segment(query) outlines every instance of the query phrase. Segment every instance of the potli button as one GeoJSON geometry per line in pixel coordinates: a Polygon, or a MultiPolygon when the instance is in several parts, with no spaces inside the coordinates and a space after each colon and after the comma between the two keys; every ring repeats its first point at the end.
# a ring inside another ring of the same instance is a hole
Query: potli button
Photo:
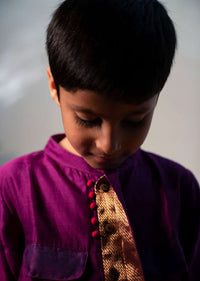
{"type": "Polygon", "coordinates": [[[95,197],[95,193],[96,192],[92,191],[91,192],[90,191],[88,195],[90,199],[93,199],[95,197]]]}
{"type": "Polygon", "coordinates": [[[92,180],[88,180],[87,183],[88,188],[89,187],[93,187],[94,185],[94,181],[92,180]]]}
{"type": "Polygon", "coordinates": [[[91,224],[96,225],[98,223],[98,219],[96,217],[92,217],[91,220],[91,224]]]}
{"type": "Polygon", "coordinates": [[[93,210],[97,208],[97,206],[95,202],[92,202],[90,205],[90,209],[93,210]]]}
{"type": "Polygon", "coordinates": [[[100,232],[97,230],[96,230],[92,232],[92,237],[95,238],[99,238],[100,236],[100,232]]]}

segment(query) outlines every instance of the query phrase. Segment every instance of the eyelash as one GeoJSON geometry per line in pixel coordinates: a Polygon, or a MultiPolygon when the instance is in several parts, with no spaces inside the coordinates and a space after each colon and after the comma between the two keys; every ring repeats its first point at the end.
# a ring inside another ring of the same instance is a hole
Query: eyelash
{"type": "MultiPolygon", "coordinates": [[[[75,119],[78,125],[79,125],[89,128],[100,126],[102,122],[101,121],[101,120],[97,118],[98,119],[90,120],[86,120],[82,119],[76,115],[75,114],[75,119]]],[[[144,120],[144,119],[141,120],[137,122],[127,121],[122,122],[124,123],[125,127],[132,127],[134,128],[139,127],[143,124],[144,120]]]]}
{"type": "Polygon", "coordinates": [[[90,120],[84,120],[79,117],[76,115],[75,118],[76,122],[80,125],[86,127],[93,127],[101,125],[101,123],[100,119],[90,120]]]}

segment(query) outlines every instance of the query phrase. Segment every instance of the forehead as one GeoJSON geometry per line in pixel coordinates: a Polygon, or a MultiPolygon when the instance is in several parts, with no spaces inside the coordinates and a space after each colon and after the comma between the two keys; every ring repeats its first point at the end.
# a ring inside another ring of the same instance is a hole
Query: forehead
{"type": "Polygon", "coordinates": [[[112,114],[115,115],[127,115],[132,113],[135,114],[140,114],[148,112],[154,109],[157,101],[158,95],[156,95],[144,101],[139,103],[133,102],[129,103],[121,101],[107,99],[99,94],[92,91],[79,89],[74,92],[70,92],[61,87],[60,90],[60,99],[61,103],[67,104],[69,106],[73,109],[79,111],[87,111],[99,115],[104,116],[112,114]]]}

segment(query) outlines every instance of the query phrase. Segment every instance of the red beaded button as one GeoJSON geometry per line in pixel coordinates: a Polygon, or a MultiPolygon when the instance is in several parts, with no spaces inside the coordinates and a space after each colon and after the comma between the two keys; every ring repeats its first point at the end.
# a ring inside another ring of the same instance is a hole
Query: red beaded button
{"type": "Polygon", "coordinates": [[[95,202],[92,202],[90,205],[90,209],[92,209],[92,210],[97,208],[97,206],[95,202]]]}
{"type": "Polygon", "coordinates": [[[89,187],[93,187],[94,185],[94,181],[90,180],[87,181],[87,186],[89,187]]]}
{"type": "Polygon", "coordinates": [[[91,220],[91,224],[96,225],[98,223],[98,219],[96,217],[92,217],[91,220]]]}
{"type": "Polygon", "coordinates": [[[92,237],[94,238],[98,238],[100,235],[99,231],[97,230],[96,230],[92,232],[92,237]]]}
{"type": "Polygon", "coordinates": [[[88,198],[92,198],[91,199],[95,197],[95,192],[91,191],[92,192],[89,192],[88,196],[90,197],[88,198]]]}

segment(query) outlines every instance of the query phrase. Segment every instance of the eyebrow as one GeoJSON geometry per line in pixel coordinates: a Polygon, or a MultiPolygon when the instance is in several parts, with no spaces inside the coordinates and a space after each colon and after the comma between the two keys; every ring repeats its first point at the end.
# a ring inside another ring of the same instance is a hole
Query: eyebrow
{"type": "Polygon", "coordinates": [[[144,108],[137,110],[135,110],[129,113],[127,116],[133,115],[137,115],[147,113],[151,111],[152,110],[154,110],[152,108],[148,107],[144,107],[144,108]]]}
{"type": "Polygon", "coordinates": [[[97,114],[91,110],[84,107],[70,104],[70,107],[75,110],[90,114],[97,115],[99,114],[97,114]]]}

